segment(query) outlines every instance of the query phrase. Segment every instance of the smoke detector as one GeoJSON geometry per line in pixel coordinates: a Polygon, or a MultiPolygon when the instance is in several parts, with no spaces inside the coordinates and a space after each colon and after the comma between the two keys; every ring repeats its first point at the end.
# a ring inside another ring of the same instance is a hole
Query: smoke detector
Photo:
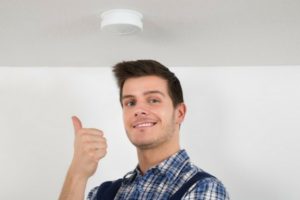
{"type": "Polygon", "coordinates": [[[103,31],[111,33],[117,35],[126,35],[135,33],[139,32],[143,30],[143,25],[142,20],[143,16],[141,13],[134,10],[122,9],[113,9],[103,12],[101,15],[101,20],[102,18],[101,24],[101,28],[103,31]]]}

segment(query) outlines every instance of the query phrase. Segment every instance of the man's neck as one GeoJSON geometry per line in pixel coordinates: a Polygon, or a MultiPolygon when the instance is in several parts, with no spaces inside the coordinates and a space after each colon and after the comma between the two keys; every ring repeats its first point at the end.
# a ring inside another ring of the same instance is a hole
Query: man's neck
{"type": "Polygon", "coordinates": [[[160,163],[169,157],[173,155],[179,151],[180,149],[179,144],[171,148],[167,148],[163,146],[151,149],[137,149],[139,163],[139,167],[143,175],[146,171],[152,167],[160,163]]]}

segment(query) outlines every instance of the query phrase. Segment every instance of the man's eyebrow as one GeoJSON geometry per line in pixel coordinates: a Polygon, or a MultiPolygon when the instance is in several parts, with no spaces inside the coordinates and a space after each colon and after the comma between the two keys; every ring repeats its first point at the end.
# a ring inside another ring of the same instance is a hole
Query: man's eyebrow
{"type": "Polygon", "coordinates": [[[144,95],[153,94],[159,94],[163,96],[164,98],[165,96],[166,95],[162,92],[158,90],[150,90],[152,91],[147,91],[143,93],[144,95]]]}
{"type": "MultiPolygon", "coordinates": [[[[159,94],[163,96],[164,98],[165,96],[166,95],[162,92],[158,90],[149,90],[151,91],[147,91],[142,94],[144,95],[155,94],[159,94]]],[[[122,100],[130,98],[135,98],[135,96],[133,95],[127,94],[129,95],[124,95],[122,96],[122,100]]]]}
{"type": "Polygon", "coordinates": [[[122,98],[122,100],[128,98],[134,98],[134,95],[123,95],[122,98]]]}

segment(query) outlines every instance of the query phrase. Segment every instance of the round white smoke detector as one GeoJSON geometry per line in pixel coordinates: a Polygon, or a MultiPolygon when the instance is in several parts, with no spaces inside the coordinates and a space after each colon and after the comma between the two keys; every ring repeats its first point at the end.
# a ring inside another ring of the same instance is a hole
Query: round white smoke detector
{"type": "Polygon", "coordinates": [[[112,9],[114,10],[109,10],[101,14],[102,21],[101,22],[101,29],[104,31],[112,33],[118,35],[125,35],[130,34],[144,30],[143,29],[143,25],[142,21],[143,15],[137,11],[125,9],[112,9]]]}

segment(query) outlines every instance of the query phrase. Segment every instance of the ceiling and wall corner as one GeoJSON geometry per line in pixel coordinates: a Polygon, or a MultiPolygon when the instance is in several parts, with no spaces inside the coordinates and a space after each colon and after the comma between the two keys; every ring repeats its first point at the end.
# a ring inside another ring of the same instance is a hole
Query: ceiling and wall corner
{"type": "Polygon", "coordinates": [[[279,0],[231,0],[227,1],[217,0],[206,1],[202,0],[195,0],[177,1],[169,0],[161,1],[155,0],[151,1],[127,0],[123,1],[95,0],[86,1],[82,0],[75,1],[63,0],[41,1],[31,0],[23,1],[0,0],[0,66],[109,66],[121,60],[148,58],[156,59],[169,66],[221,66],[300,65],[300,59],[300,11],[300,1],[296,0],[283,1],[279,0]],[[115,8],[135,9],[144,15],[144,31],[136,35],[122,36],[109,35],[100,31],[100,14],[104,11],[115,8]]]}

